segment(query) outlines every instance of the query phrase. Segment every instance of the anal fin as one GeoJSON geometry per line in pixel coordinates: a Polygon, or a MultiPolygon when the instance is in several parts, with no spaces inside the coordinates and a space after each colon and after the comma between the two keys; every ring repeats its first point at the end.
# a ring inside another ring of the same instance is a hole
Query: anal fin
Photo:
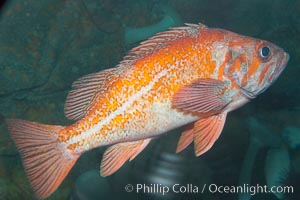
{"type": "Polygon", "coordinates": [[[132,160],[148,145],[151,140],[152,139],[146,139],[142,140],[130,142],[119,143],[112,146],[107,149],[104,154],[103,157],[101,164],[100,171],[101,171],[101,175],[105,177],[106,176],[110,175],[117,171],[127,160],[131,161],[132,160]]]}

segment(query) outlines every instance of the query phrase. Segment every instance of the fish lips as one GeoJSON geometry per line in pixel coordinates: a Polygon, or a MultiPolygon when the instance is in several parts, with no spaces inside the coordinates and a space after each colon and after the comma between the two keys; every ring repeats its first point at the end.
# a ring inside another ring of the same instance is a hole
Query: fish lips
{"type": "Polygon", "coordinates": [[[281,61],[278,65],[278,67],[279,71],[276,73],[281,74],[282,72],[285,68],[288,62],[290,57],[288,53],[284,52],[282,55],[281,61]]]}
{"type": "Polygon", "coordinates": [[[269,80],[271,83],[276,80],[283,71],[285,68],[288,62],[290,57],[288,53],[284,52],[283,52],[278,56],[280,56],[279,61],[277,64],[276,68],[273,74],[275,76],[271,76],[269,79],[269,80]]]}

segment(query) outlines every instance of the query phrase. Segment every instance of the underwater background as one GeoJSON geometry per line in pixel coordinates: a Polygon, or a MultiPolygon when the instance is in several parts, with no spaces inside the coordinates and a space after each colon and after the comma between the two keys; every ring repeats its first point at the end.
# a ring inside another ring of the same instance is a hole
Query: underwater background
{"type": "Polygon", "coordinates": [[[300,200],[300,21],[300,0],[294,0],[180,0],[44,0],[40,1],[28,0],[8,0],[1,4],[0,17],[0,200],[35,199],[24,172],[20,157],[5,125],[5,118],[17,118],[49,124],[67,125],[73,123],[64,116],[64,102],[73,82],[84,75],[115,66],[129,50],[157,32],[165,30],[172,26],[180,26],[184,23],[202,23],[208,26],[221,28],[245,35],[267,40],[278,45],[290,54],[290,60],[286,69],[275,84],[267,91],[245,106],[229,114],[225,127],[219,139],[210,151],[198,158],[194,156],[192,145],[180,154],[175,153],[177,143],[182,129],[175,130],[155,140],[132,162],[127,162],[121,169],[111,176],[104,178],[100,176],[99,167],[103,152],[108,147],[102,147],[85,153],[77,162],[58,190],[47,199],[52,200],[140,199],[157,199],[244,200],[248,199],[261,200],[292,199],[300,200]],[[145,184],[152,184],[173,185],[177,183],[184,186],[191,184],[198,186],[209,184],[235,186],[239,184],[260,185],[293,186],[293,193],[285,194],[260,193],[252,196],[249,194],[200,192],[196,194],[186,192],[177,194],[173,193],[162,194],[153,192],[144,193],[126,192],[125,188],[127,184],[145,184]]]}

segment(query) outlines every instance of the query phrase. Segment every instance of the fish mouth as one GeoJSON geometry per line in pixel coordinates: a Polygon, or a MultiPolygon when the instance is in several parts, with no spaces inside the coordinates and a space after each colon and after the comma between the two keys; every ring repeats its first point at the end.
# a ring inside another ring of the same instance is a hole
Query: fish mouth
{"type": "Polygon", "coordinates": [[[277,66],[277,68],[275,72],[276,76],[276,78],[282,73],[286,66],[288,62],[290,57],[288,53],[284,52],[280,55],[279,61],[280,59],[280,61],[277,66]]]}
{"type": "Polygon", "coordinates": [[[279,75],[282,73],[286,66],[289,60],[289,54],[285,52],[280,52],[278,56],[279,56],[277,65],[276,66],[276,67],[269,77],[268,79],[269,83],[273,83],[274,81],[278,79],[279,75]]]}

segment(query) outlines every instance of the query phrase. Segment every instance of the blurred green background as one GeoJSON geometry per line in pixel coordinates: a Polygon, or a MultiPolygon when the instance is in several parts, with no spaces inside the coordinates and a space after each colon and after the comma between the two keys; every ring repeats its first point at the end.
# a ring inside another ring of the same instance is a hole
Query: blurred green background
{"type": "MultiPolygon", "coordinates": [[[[141,183],[149,181],[157,175],[156,167],[174,172],[165,180],[181,181],[192,182],[196,184],[211,183],[237,185],[243,162],[250,140],[251,125],[247,122],[250,116],[256,118],[273,134],[282,138],[282,134],[287,127],[300,128],[300,84],[299,80],[300,66],[300,0],[228,0],[224,1],[212,0],[113,0],[51,0],[33,1],[9,0],[2,4],[0,12],[0,199],[10,200],[23,199],[34,199],[32,191],[26,179],[19,155],[10,137],[4,122],[5,118],[19,118],[43,123],[67,125],[71,123],[64,115],[64,104],[66,96],[71,87],[72,82],[83,75],[114,67],[131,48],[137,46],[139,41],[128,40],[128,30],[157,25],[167,26],[163,20],[168,16],[172,18],[171,24],[177,25],[183,22],[192,23],[203,23],[210,27],[223,28],[234,32],[267,40],[277,44],[290,54],[290,61],[286,69],[277,82],[266,92],[241,109],[230,114],[221,137],[215,145],[213,149],[200,158],[194,158],[192,146],[180,155],[175,155],[176,144],[181,130],[177,130],[156,140],[139,156],[132,162],[127,164],[113,176],[106,178],[96,177],[104,148],[97,149],[83,155],[67,178],[59,188],[49,199],[80,199],[77,193],[95,193],[96,197],[85,198],[138,199],[161,199],[161,196],[126,193],[123,187],[128,183],[141,183]],[[83,184],[91,185],[90,191],[86,192],[83,184]],[[82,178],[88,171],[93,174],[82,178]]],[[[290,147],[294,139],[286,140],[283,136],[282,145],[289,153],[291,165],[285,184],[292,183],[300,191],[300,150],[296,144],[294,149],[290,147]]],[[[268,152],[268,148],[263,148],[256,157],[251,184],[266,184],[265,175],[265,162],[268,152]]],[[[238,199],[238,194],[208,194],[188,195],[189,199],[221,200],[238,199]]],[[[273,194],[258,194],[252,199],[278,199],[273,194]]],[[[287,195],[286,199],[300,199],[299,191],[291,195],[287,195]]],[[[173,195],[162,198],[177,199],[186,197],[173,195]]],[[[265,140],[272,140],[271,136],[265,140]]]]}

